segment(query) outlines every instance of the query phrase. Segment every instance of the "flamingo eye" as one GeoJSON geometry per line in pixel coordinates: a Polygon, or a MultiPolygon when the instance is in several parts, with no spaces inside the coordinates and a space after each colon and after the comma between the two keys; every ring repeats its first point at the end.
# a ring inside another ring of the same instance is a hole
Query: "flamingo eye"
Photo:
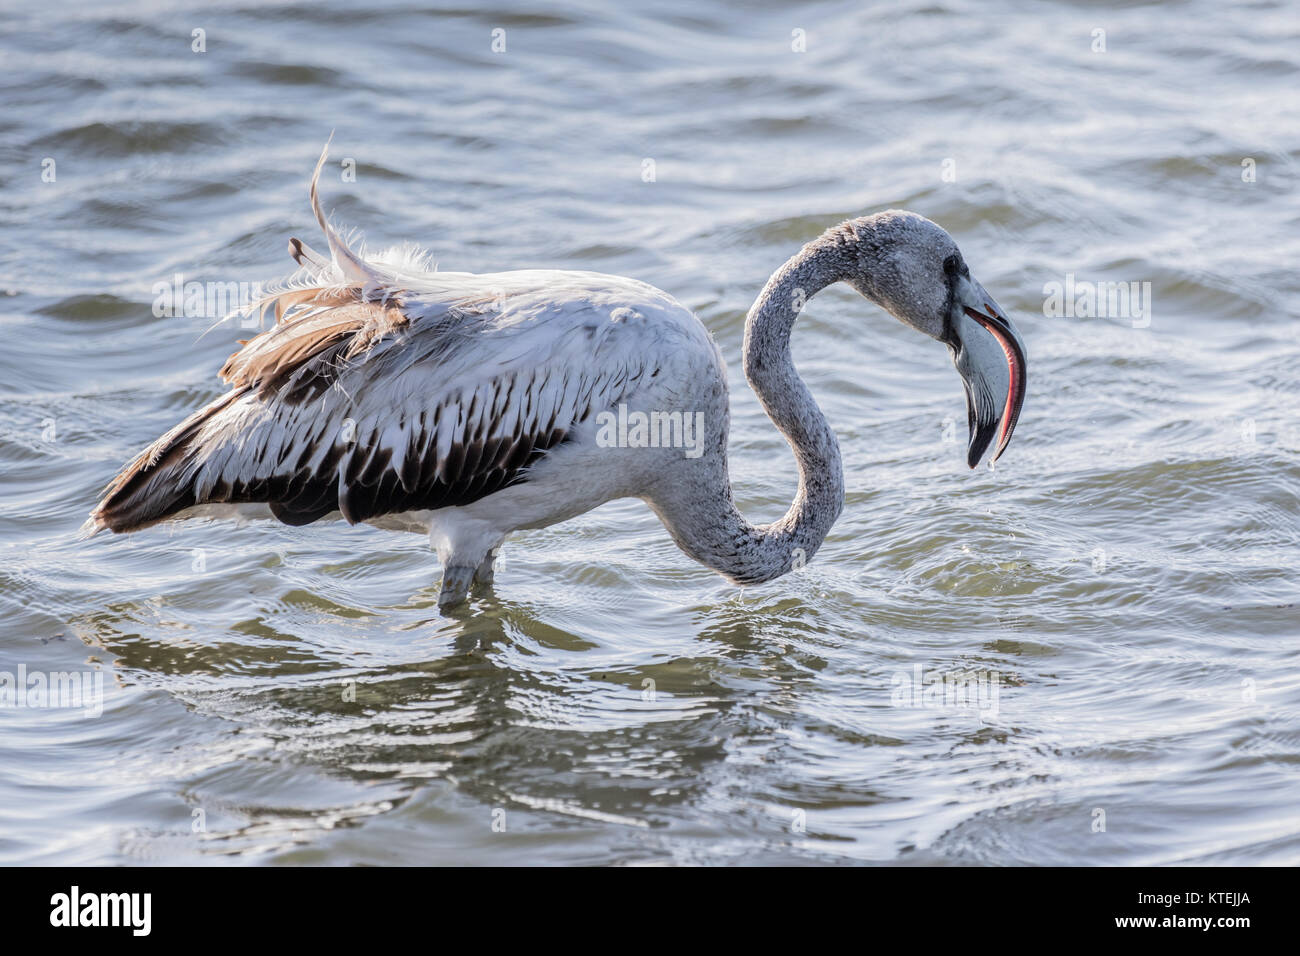
{"type": "Polygon", "coordinates": [[[950,277],[969,277],[969,270],[959,253],[953,253],[944,260],[944,270],[946,275],[950,277]]]}

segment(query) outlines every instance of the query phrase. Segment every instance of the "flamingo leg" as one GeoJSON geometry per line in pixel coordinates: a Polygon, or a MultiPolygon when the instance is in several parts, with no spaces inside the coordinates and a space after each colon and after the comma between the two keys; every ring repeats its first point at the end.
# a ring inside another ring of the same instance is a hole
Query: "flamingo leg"
{"type": "Polygon", "coordinates": [[[474,565],[448,563],[444,569],[441,587],[438,599],[438,605],[441,610],[462,603],[466,598],[476,570],[474,565]]]}
{"type": "Polygon", "coordinates": [[[486,556],[475,571],[473,578],[473,584],[477,586],[489,586],[493,584],[495,569],[495,563],[498,553],[498,548],[493,548],[486,556]]]}

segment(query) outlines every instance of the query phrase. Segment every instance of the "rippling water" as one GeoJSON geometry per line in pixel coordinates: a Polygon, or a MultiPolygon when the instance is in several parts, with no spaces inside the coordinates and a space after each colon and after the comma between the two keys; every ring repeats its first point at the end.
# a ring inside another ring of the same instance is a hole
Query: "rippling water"
{"type": "Polygon", "coordinates": [[[0,478],[0,671],[102,673],[103,715],[70,709],[0,708],[0,862],[553,863],[876,861],[930,863],[1293,863],[1300,859],[1300,603],[1295,572],[1300,533],[1300,198],[1300,19],[1288,4],[1042,5],[905,2],[875,11],[849,1],[796,7],[678,0],[646,11],[499,4],[495,10],[331,3],[103,4],[56,12],[43,5],[1,13],[0,478]],[[334,160],[354,160],[355,182],[335,165],[325,204],[376,243],[420,241],[446,269],[575,268],[631,275],[664,288],[700,314],[731,363],[735,494],[753,521],[779,517],[794,491],[794,462],[739,374],[743,315],[770,272],[827,224],[892,205],[914,209],[948,228],[981,281],[1015,317],[1029,347],[1031,384],[1015,442],[996,470],[964,468],[964,397],[946,352],[843,289],[811,302],[795,334],[796,359],[841,437],[848,489],[846,511],[810,568],[743,591],[684,559],[644,505],[625,501],[508,542],[496,592],[453,620],[436,614],[438,566],[420,538],[364,528],[194,523],[123,538],[75,539],[99,488],[131,454],[221,390],[214,373],[242,334],[201,317],[154,317],[156,282],[268,280],[287,271],[286,238],[315,239],[305,184],[324,139],[336,128],[334,160]],[[1150,283],[1145,315],[1049,316],[1045,286],[1068,282],[1150,283]],[[909,693],[919,675],[977,675],[987,695],[971,705],[909,693]]]}

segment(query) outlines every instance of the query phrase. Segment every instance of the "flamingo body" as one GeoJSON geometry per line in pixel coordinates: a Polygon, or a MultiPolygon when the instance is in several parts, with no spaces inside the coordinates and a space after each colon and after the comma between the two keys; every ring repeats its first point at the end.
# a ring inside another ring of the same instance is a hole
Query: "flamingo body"
{"type": "Polygon", "coordinates": [[[510,532],[558,523],[618,497],[646,500],[685,553],[738,583],[763,582],[804,564],[816,551],[843,506],[843,479],[837,440],[790,360],[789,333],[807,298],[834,281],[846,281],[905,322],[948,345],[968,387],[972,467],[989,446],[997,458],[1009,442],[1025,391],[1024,352],[1018,333],[969,273],[948,233],[916,214],[891,211],[840,224],[808,244],[771,277],[746,321],[745,373],[766,411],[791,445],[799,468],[799,492],[785,517],[768,525],[751,526],[734,506],[727,467],[728,400],[724,360],[705,326],[673,297],[640,281],[598,273],[536,270],[481,274],[432,271],[411,255],[368,257],[350,247],[324,218],[317,189],[323,153],[309,193],[331,253],[322,256],[295,238],[289,248],[301,271],[244,312],[275,316],[275,323],[230,357],[220,373],[230,390],[153,442],[111,482],[88,522],[88,531],[127,532],[194,515],[262,515],[296,526],[330,518],[427,533],[443,564],[442,606],[458,603],[475,581],[491,581],[493,555],[510,532]]]}

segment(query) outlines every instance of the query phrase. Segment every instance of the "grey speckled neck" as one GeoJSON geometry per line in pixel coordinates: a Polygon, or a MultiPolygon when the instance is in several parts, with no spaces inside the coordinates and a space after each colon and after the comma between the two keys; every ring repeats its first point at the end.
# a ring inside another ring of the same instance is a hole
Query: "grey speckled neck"
{"type": "Polygon", "coordinates": [[[901,210],[891,210],[841,223],[809,243],[772,275],[747,316],[744,345],[744,372],[765,410],[792,447],[798,465],[799,483],[795,498],[785,516],[769,525],[752,526],[734,506],[727,466],[725,430],[717,453],[702,459],[701,471],[691,478],[692,487],[675,487],[648,498],[683,551],[737,583],[760,583],[781,575],[813,558],[843,508],[844,484],[840,451],[831,427],[794,367],[790,349],[790,333],[801,310],[814,295],[835,281],[844,281],[907,324],[935,338],[941,336],[948,295],[944,263],[951,256],[961,257],[954,242],[941,227],[919,215],[901,210]]]}
{"type": "Polygon", "coordinates": [[[856,268],[853,235],[846,223],[808,244],[771,277],[747,316],[744,350],[744,371],[767,413],[792,446],[799,468],[799,487],[788,513],[771,525],[753,526],[739,513],[732,498],[725,448],[711,458],[708,475],[701,475],[700,487],[663,496],[651,502],[679,546],[693,558],[740,584],[767,582],[812,559],[841,511],[845,492],[838,442],[826,419],[794,367],[789,346],[791,330],[800,311],[811,297],[833,282],[848,278],[856,268]]]}

